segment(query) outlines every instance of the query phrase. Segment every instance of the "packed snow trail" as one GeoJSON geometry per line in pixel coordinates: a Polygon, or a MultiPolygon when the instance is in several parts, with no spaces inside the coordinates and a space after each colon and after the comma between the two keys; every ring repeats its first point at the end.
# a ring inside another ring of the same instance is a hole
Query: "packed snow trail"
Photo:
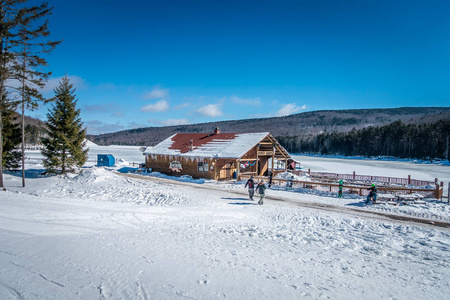
{"type": "Polygon", "coordinates": [[[124,177],[103,169],[92,168],[73,178],[59,176],[30,179],[25,189],[20,187],[20,177],[5,176],[10,190],[0,193],[0,299],[277,299],[320,298],[409,299],[442,299],[450,293],[450,230],[445,228],[407,225],[392,221],[345,215],[338,211],[325,211],[304,207],[300,208],[287,202],[273,201],[260,207],[243,196],[223,189],[217,190],[124,177]]]}
{"type": "MultiPolygon", "coordinates": [[[[269,193],[266,193],[265,199],[270,200],[281,201],[293,204],[297,206],[333,212],[337,212],[355,216],[370,218],[375,218],[379,220],[393,220],[412,225],[420,225],[422,224],[439,227],[450,228],[450,222],[428,219],[417,218],[409,216],[403,216],[399,215],[353,208],[313,202],[307,202],[296,199],[282,198],[275,195],[266,195],[269,193]]],[[[117,173],[122,176],[140,179],[163,182],[169,184],[189,186],[195,188],[199,188],[213,190],[217,190],[217,187],[205,184],[200,185],[195,183],[179,181],[175,181],[168,179],[161,178],[128,173],[117,173]]],[[[227,190],[223,192],[247,195],[246,190],[227,190]]],[[[259,198],[255,195],[255,199],[259,198]]]]}

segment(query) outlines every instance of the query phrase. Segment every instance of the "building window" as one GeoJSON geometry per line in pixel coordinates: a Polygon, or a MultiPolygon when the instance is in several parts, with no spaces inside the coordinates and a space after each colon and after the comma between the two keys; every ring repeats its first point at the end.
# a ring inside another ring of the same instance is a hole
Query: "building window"
{"type": "Polygon", "coordinates": [[[198,162],[198,171],[201,172],[208,172],[209,170],[209,163],[207,162],[198,162]]]}

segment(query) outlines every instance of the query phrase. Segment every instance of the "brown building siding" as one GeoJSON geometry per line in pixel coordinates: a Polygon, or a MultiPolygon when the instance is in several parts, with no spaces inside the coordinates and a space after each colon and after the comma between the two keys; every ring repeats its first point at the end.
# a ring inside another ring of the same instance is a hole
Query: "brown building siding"
{"type": "Polygon", "coordinates": [[[195,178],[202,178],[215,179],[214,166],[211,170],[212,160],[208,159],[202,159],[194,160],[184,157],[177,157],[161,155],[154,156],[154,158],[150,157],[146,155],[146,167],[152,169],[152,171],[159,172],[167,175],[176,176],[189,175],[195,178]],[[174,161],[181,162],[182,168],[181,172],[175,172],[170,169],[170,163],[174,161]],[[206,172],[198,170],[198,162],[208,162],[208,171],[206,172]]]}

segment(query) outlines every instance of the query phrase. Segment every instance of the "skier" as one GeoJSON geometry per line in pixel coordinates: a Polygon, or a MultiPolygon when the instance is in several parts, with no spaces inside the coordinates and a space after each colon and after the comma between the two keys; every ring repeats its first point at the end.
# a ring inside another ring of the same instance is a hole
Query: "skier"
{"type": "Polygon", "coordinates": [[[263,199],[265,195],[265,191],[267,187],[266,186],[264,182],[264,180],[261,180],[259,184],[257,185],[257,189],[259,193],[260,197],[260,199],[258,203],[259,205],[263,205],[263,199]]]}
{"type": "Polygon", "coordinates": [[[253,178],[255,177],[252,174],[250,178],[251,179],[248,179],[244,187],[245,188],[247,188],[248,185],[248,189],[249,197],[252,201],[253,200],[255,183],[253,178]]]}
{"type": "Polygon", "coordinates": [[[343,197],[342,193],[343,189],[343,180],[339,180],[339,187],[338,198],[342,198],[343,197]]]}
{"type": "Polygon", "coordinates": [[[368,197],[367,195],[367,199],[366,203],[370,203],[369,202],[371,199],[371,197],[374,202],[375,202],[377,198],[377,189],[375,185],[376,184],[372,184],[370,188],[366,189],[370,191],[368,197]]]}

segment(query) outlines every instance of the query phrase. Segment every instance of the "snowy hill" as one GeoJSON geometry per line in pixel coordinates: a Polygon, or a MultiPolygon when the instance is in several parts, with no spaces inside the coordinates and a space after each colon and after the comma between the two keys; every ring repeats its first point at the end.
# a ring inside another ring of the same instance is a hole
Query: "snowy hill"
{"type": "Polygon", "coordinates": [[[450,221],[450,212],[447,204],[428,199],[426,204],[397,207],[386,205],[363,205],[361,197],[348,195],[340,201],[332,194],[310,194],[277,186],[268,190],[265,204],[260,206],[249,200],[242,182],[178,181],[156,174],[122,176],[113,168],[86,167],[80,175],[28,178],[26,188],[21,188],[21,178],[13,174],[5,174],[6,192],[0,192],[0,266],[4,276],[0,276],[0,299],[259,299],[333,298],[338,299],[441,299],[450,292],[450,229],[412,222],[396,221],[366,213],[372,211],[450,221]]]}

